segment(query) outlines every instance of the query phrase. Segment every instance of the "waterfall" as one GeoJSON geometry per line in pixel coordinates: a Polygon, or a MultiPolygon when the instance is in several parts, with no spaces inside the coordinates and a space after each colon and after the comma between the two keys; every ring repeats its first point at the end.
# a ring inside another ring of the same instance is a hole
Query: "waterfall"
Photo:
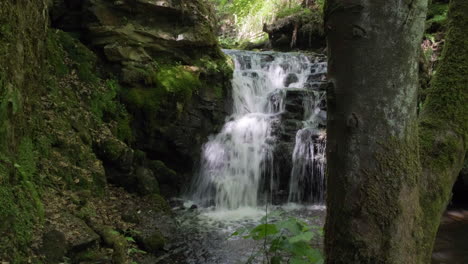
{"type": "MultiPolygon", "coordinates": [[[[191,187],[193,200],[203,206],[214,206],[220,209],[235,209],[241,207],[256,207],[262,199],[267,199],[276,189],[280,188],[281,177],[291,178],[289,201],[300,201],[310,197],[302,192],[319,190],[319,188],[302,188],[302,183],[315,184],[309,177],[322,173],[319,177],[323,180],[323,157],[324,144],[317,143],[317,135],[309,131],[318,131],[323,134],[318,121],[323,114],[319,106],[323,97],[315,85],[326,70],[326,65],[323,61],[318,63],[313,57],[294,53],[257,52],[224,50],[233,59],[235,66],[232,83],[233,89],[233,112],[219,133],[209,138],[202,150],[201,168],[191,187]],[[291,175],[278,175],[278,165],[275,158],[278,143],[284,140],[281,131],[288,108],[287,102],[290,91],[303,91],[312,96],[302,99],[304,105],[300,106],[302,127],[293,130],[297,133],[294,151],[290,158],[292,165],[291,175]],[[321,154],[322,158],[316,158],[321,154]]],[[[321,136],[319,141],[324,142],[325,137],[321,136]]],[[[312,197],[324,197],[320,194],[312,197]]]]}

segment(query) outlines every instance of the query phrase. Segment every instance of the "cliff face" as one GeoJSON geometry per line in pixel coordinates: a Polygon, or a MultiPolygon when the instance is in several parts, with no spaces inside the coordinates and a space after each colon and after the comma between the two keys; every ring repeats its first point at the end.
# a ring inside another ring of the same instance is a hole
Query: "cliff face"
{"type": "MultiPolygon", "coordinates": [[[[105,64],[106,71],[112,73],[118,80],[122,87],[121,97],[132,117],[133,138],[128,138],[126,142],[145,152],[153,159],[162,160],[183,174],[191,174],[194,164],[198,159],[201,145],[208,136],[224,118],[228,95],[231,68],[219,48],[213,30],[212,11],[201,1],[113,1],[93,0],[74,5],[67,2],[54,7],[53,23],[59,27],[79,33],[86,44],[98,53],[105,64]]],[[[164,185],[172,185],[169,192],[173,192],[176,185],[180,186],[182,178],[171,183],[164,179],[164,185]]]]}
{"type": "MultiPolygon", "coordinates": [[[[48,255],[48,263],[54,263],[41,238],[64,232],[63,223],[80,221],[95,231],[95,242],[101,236],[106,242],[103,225],[112,228],[120,224],[126,226],[119,211],[115,216],[118,220],[105,222],[94,219],[103,209],[89,204],[101,203],[116,192],[108,183],[113,183],[146,198],[146,207],[162,213],[166,208],[158,193],[176,195],[191,173],[202,143],[222,122],[228,102],[231,69],[215,40],[210,13],[202,1],[111,1],[97,0],[77,1],[69,0],[39,1],[21,0],[0,2],[0,204],[0,260],[22,263],[35,255],[48,255]],[[95,208],[94,214],[89,214],[87,207],[95,208]]],[[[65,232],[66,246],[62,255],[77,251],[65,232]]],[[[129,199],[135,204],[139,197],[129,199]]],[[[58,241],[62,239],[44,239],[58,241]]]]}

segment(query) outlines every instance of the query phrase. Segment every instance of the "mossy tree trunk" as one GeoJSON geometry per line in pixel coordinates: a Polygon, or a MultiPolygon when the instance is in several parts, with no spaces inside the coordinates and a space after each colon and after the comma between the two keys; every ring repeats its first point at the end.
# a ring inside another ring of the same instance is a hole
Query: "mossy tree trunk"
{"type": "Polygon", "coordinates": [[[325,241],[326,245],[327,263],[429,263],[434,239],[441,215],[450,197],[450,190],[462,166],[467,147],[467,121],[468,113],[467,96],[468,56],[466,35],[468,37],[468,2],[464,0],[452,0],[450,12],[451,23],[448,38],[441,65],[432,84],[431,91],[421,116],[417,116],[418,58],[428,0],[394,1],[328,0],[325,12],[325,27],[328,32],[329,64],[328,109],[328,143],[327,148],[328,170],[328,210],[325,241]]]}

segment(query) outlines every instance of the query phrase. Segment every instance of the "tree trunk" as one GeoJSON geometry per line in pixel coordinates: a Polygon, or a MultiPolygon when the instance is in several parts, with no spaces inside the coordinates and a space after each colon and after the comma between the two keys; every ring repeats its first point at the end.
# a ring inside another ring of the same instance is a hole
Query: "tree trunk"
{"type": "MultiPolygon", "coordinates": [[[[325,25],[328,35],[329,61],[328,110],[327,141],[328,178],[327,217],[325,242],[328,263],[430,263],[430,253],[440,217],[450,195],[450,189],[461,166],[466,149],[467,117],[466,96],[466,74],[461,78],[461,72],[453,71],[453,81],[434,81],[432,96],[428,101],[423,116],[421,141],[419,135],[419,121],[417,115],[418,58],[428,0],[386,0],[374,1],[352,0],[328,0],[325,10],[325,25]],[[433,154],[434,148],[440,149],[440,136],[445,152],[437,156],[433,154]],[[447,118],[461,111],[459,118],[447,123],[447,118]],[[451,100],[457,101],[453,107],[449,107],[451,100]],[[425,143],[420,152],[419,147],[420,141],[425,143]],[[450,100],[444,95],[452,93],[450,100]],[[439,100],[442,94],[445,99],[439,100]]],[[[446,54],[452,49],[467,53],[465,44],[454,39],[455,44],[448,42],[446,54]]],[[[463,8],[465,0],[454,0],[451,7],[463,8]]],[[[466,31],[466,21],[451,25],[466,31]]],[[[445,56],[441,68],[450,67],[445,56]]],[[[453,33],[449,33],[448,38],[452,38],[453,33]]]]}
{"type": "Polygon", "coordinates": [[[444,49],[442,55],[441,63],[431,84],[425,104],[420,117],[420,136],[421,162],[424,176],[420,182],[421,190],[421,198],[420,205],[424,213],[421,218],[424,229],[424,235],[422,239],[422,246],[427,255],[427,263],[430,263],[430,255],[439,224],[439,220],[452,194],[451,191],[458,175],[462,168],[468,146],[468,21],[468,0],[452,0],[449,9],[449,25],[444,49]]]}

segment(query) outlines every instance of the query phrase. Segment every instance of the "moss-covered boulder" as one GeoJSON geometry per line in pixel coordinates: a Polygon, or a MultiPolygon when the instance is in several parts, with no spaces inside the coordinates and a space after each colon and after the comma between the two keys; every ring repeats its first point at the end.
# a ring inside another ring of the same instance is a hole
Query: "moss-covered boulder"
{"type": "Polygon", "coordinates": [[[158,254],[163,248],[166,243],[165,239],[159,230],[155,230],[153,233],[141,239],[141,243],[144,249],[149,252],[158,254]]]}

